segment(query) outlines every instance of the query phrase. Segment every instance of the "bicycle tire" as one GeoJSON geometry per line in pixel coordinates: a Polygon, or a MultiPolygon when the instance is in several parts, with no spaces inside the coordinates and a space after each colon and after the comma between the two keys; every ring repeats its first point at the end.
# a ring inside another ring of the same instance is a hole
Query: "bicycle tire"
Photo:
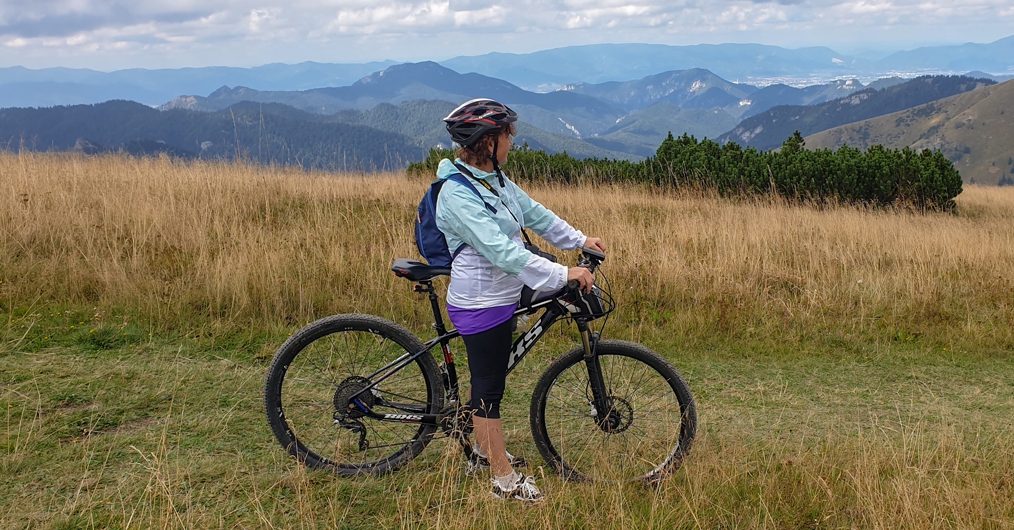
{"type": "MultiPolygon", "coordinates": [[[[360,443],[360,434],[338,424],[336,419],[341,407],[347,406],[349,394],[372,384],[366,376],[407,352],[414,353],[424,349],[423,342],[405,328],[387,319],[365,314],[342,314],[322,318],[297,331],[281,345],[271,361],[265,381],[264,404],[268,422],[276,438],[288,452],[309,467],[342,475],[385,474],[402,467],[421,452],[432,438],[436,425],[382,421],[363,415],[355,418],[362,426],[369,446],[364,451],[360,443]]],[[[414,406],[413,413],[438,414],[443,405],[443,387],[437,366],[430,352],[425,352],[414,361],[376,386],[365,399],[369,399],[374,410],[381,413],[407,412],[403,407],[414,406]]]]}
{"type": "Polygon", "coordinates": [[[691,447],[696,431],[696,406],[692,395],[678,371],[658,354],[639,344],[615,340],[600,340],[595,348],[611,405],[609,415],[618,421],[610,427],[596,420],[583,348],[576,347],[552,362],[539,379],[533,392],[530,414],[531,429],[536,446],[546,462],[567,480],[625,481],[657,482],[678,469],[691,447]]]}

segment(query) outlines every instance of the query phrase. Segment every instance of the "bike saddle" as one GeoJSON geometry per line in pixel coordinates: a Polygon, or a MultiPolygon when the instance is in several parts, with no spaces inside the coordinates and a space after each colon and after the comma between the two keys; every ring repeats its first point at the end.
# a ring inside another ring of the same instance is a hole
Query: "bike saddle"
{"type": "Polygon", "coordinates": [[[412,281],[426,281],[441,275],[450,275],[451,271],[450,267],[433,267],[418,261],[411,260],[403,258],[399,258],[393,262],[391,269],[397,276],[406,278],[412,281]]]}

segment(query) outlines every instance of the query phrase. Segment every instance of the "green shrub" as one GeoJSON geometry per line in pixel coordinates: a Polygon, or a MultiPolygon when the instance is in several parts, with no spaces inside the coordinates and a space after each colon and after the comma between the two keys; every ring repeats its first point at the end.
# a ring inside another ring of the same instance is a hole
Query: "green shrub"
{"type": "MultiPolygon", "coordinates": [[[[514,179],[547,182],[636,182],[671,188],[689,187],[714,190],[724,196],[748,196],[773,192],[790,199],[820,202],[830,201],[877,206],[902,205],[916,208],[947,211],[954,208],[954,199],[962,190],[962,179],[951,161],[938,151],[884,148],[881,144],[872,146],[864,152],[847,146],[834,150],[827,149],[807,150],[801,134],[797,131],[776,151],[759,151],[751,147],[744,149],[732,142],[722,145],[706,138],[701,141],[686,134],[679,137],[668,136],[657,149],[655,155],[640,162],[591,158],[579,160],[564,153],[551,154],[522,145],[514,149],[504,168],[514,179]]],[[[452,150],[432,149],[424,160],[409,165],[409,172],[433,175],[441,159],[455,156],[452,150]]]]}

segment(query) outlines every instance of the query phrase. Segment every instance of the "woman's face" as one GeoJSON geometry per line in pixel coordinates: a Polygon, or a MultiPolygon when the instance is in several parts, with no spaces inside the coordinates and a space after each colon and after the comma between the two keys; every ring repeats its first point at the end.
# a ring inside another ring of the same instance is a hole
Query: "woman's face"
{"type": "Polygon", "coordinates": [[[508,153],[513,143],[511,136],[505,132],[501,132],[497,142],[497,149],[496,156],[498,163],[502,164],[506,161],[508,153]]]}

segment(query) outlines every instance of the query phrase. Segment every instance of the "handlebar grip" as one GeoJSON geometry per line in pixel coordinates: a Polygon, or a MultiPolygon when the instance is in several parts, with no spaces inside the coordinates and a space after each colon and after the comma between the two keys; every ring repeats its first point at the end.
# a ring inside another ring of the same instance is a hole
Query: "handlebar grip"
{"type": "Polygon", "coordinates": [[[574,290],[579,288],[580,284],[578,280],[574,279],[567,281],[567,288],[571,290],[574,290]]]}

